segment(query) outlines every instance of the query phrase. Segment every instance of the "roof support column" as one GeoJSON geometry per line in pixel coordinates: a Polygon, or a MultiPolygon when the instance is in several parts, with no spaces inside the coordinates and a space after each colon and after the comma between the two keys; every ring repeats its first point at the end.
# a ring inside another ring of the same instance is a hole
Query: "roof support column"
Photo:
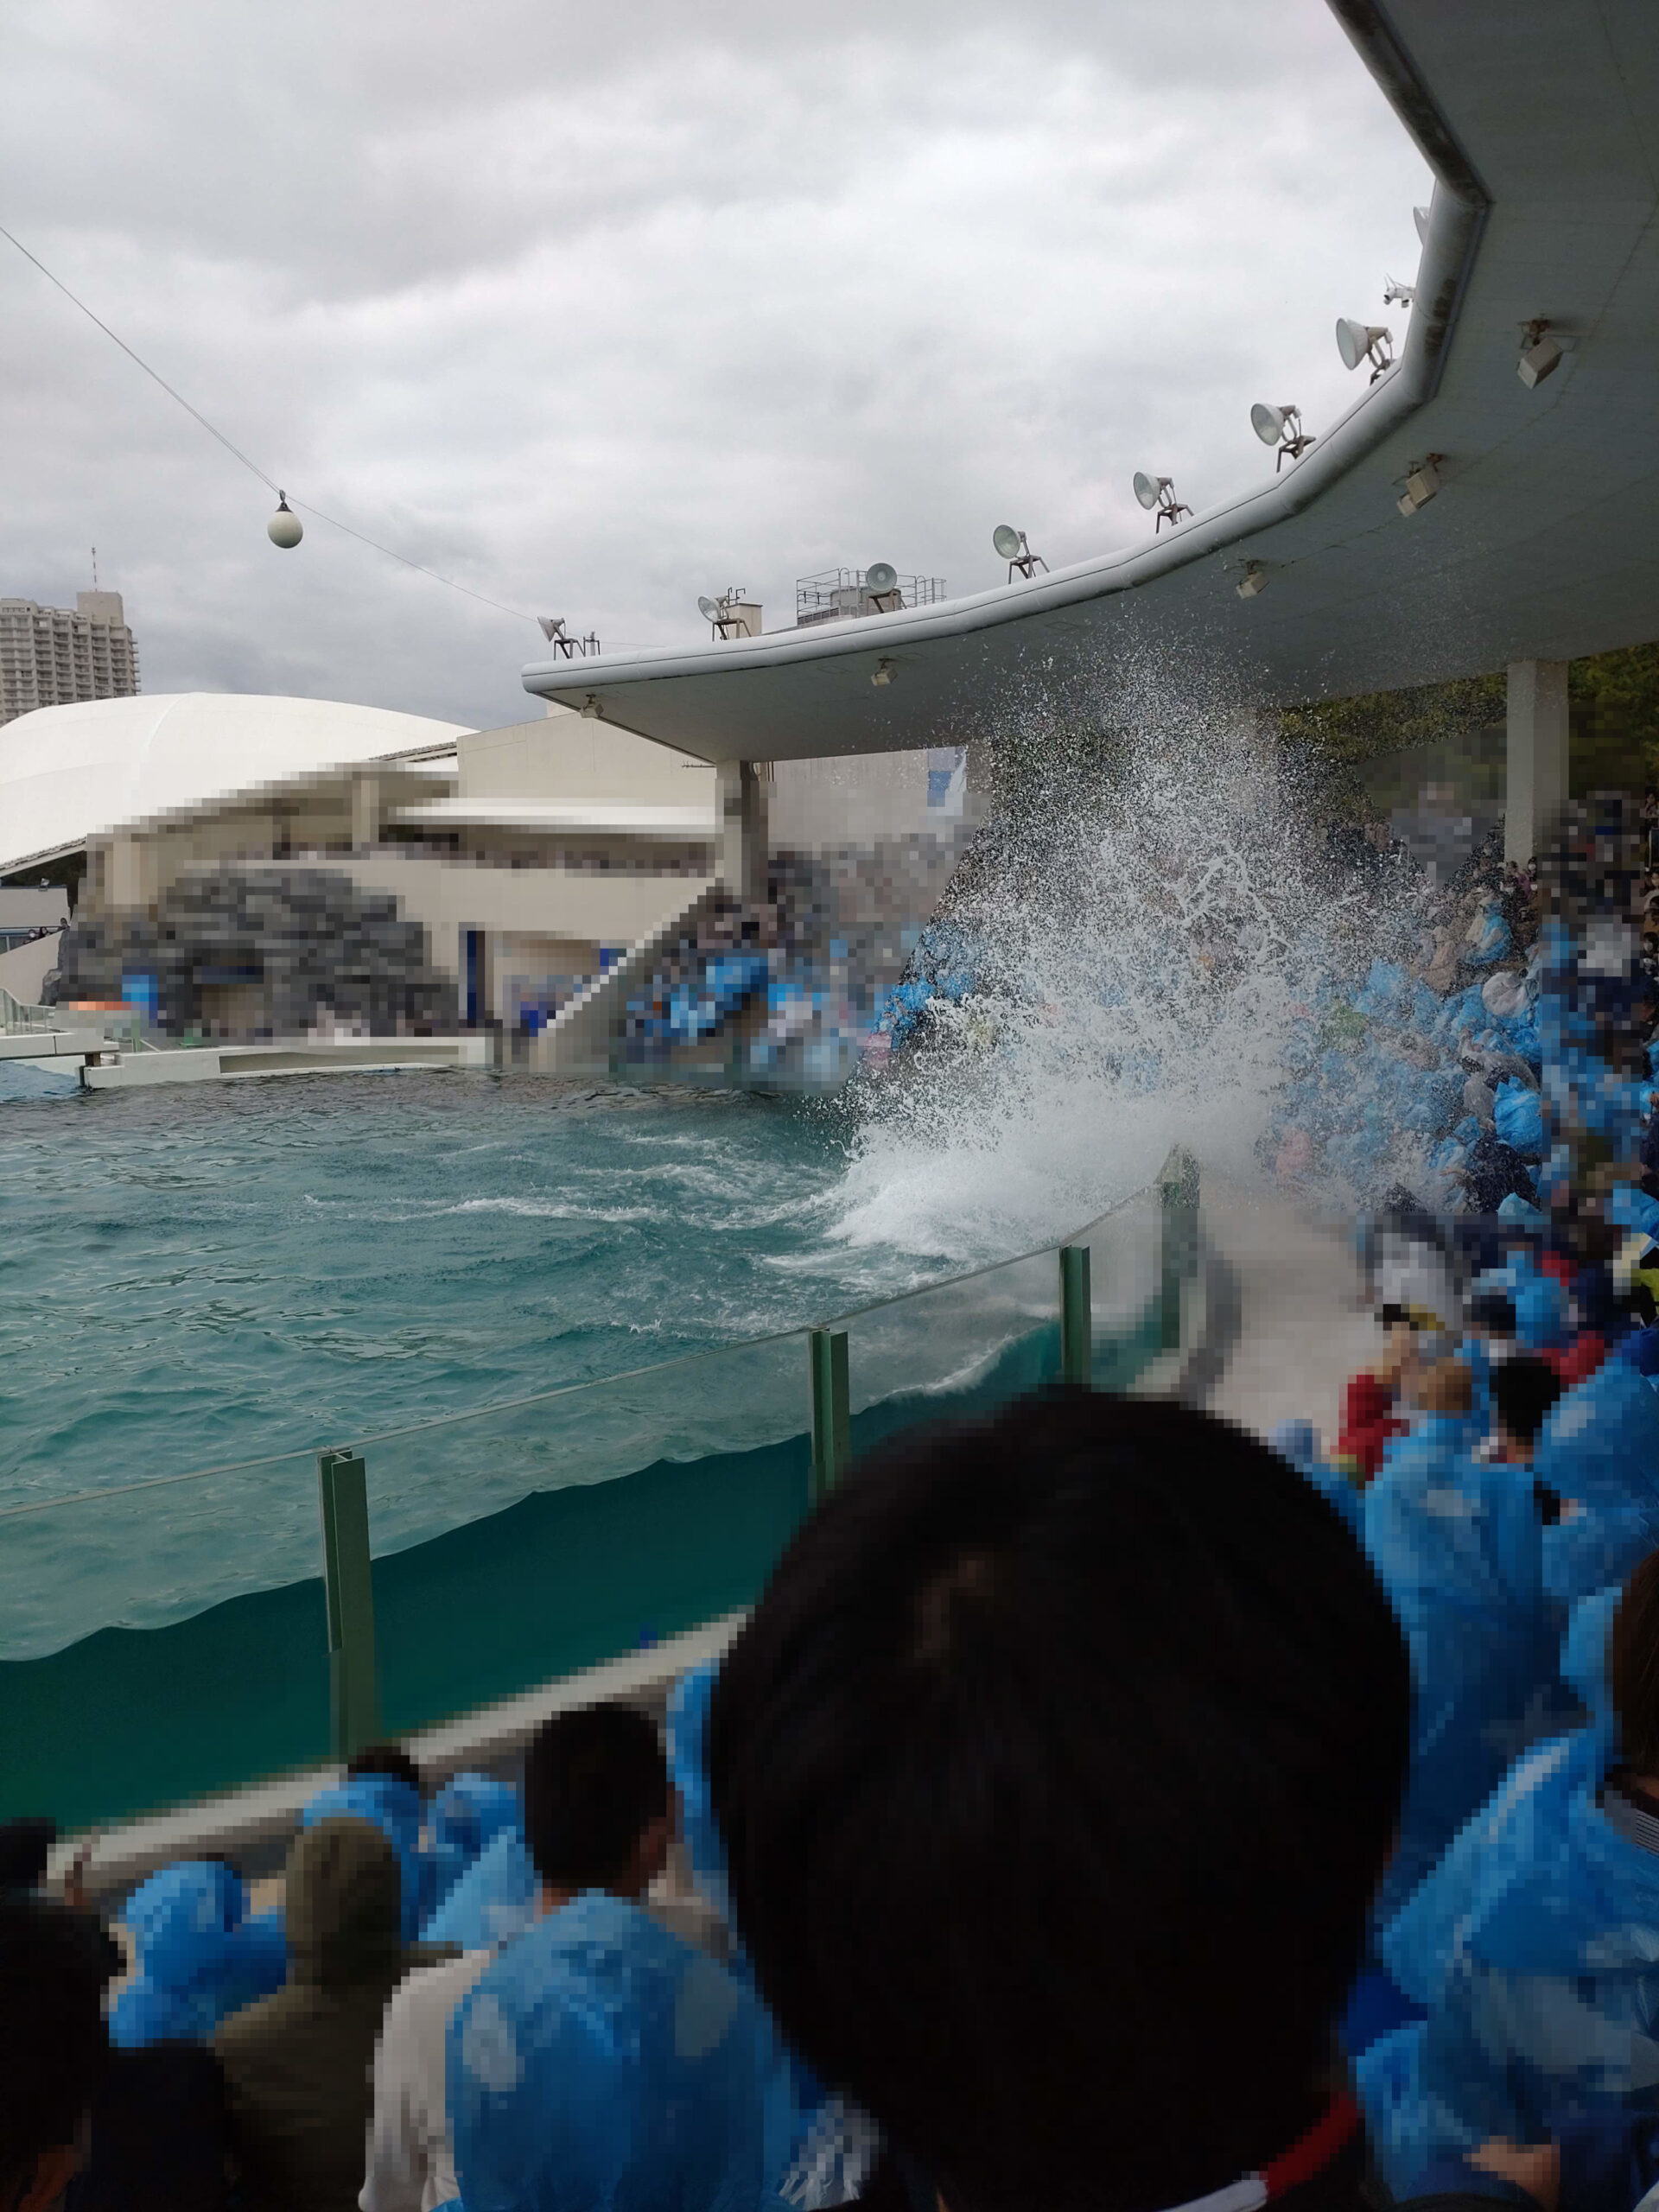
{"type": "Polygon", "coordinates": [[[1565,805],[1567,795],[1568,743],[1567,662],[1521,659],[1508,667],[1505,858],[1522,866],[1537,855],[1565,805]]]}
{"type": "Polygon", "coordinates": [[[748,761],[722,761],[718,767],[721,834],[720,874],[729,893],[740,899],[759,903],[766,899],[768,867],[768,826],[767,779],[757,764],[748,761]]]}

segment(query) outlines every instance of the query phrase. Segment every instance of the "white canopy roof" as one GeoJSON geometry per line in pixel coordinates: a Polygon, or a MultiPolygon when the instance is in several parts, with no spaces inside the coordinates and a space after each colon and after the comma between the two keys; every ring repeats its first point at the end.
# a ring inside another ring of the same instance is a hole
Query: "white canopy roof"
{"type": "Polygon", "coordinates": [[[452,747],[464,727],[358,704],[283,696],[194,693],[117,698],[36,709],[0,728],[0,874],[74,849],[94,835],[326,770],[452,747]]]}

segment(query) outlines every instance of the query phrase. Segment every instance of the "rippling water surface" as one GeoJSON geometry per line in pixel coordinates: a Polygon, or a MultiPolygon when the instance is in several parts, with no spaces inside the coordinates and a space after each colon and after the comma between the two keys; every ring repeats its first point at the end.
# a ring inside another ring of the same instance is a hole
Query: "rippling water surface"
{"type": "Polygon", "coordinates": [[[577,1381],[829,1315],[987,1253],[918,1250],[843,1229],[848,1121],[831,1109],[746,1096],[569,1089],[527,1079],[410,1074],[275,1081],[126,1094],[83,1094],[12,1080],[0,1115],[0,1503],[311,1445],[577,1381]]]}

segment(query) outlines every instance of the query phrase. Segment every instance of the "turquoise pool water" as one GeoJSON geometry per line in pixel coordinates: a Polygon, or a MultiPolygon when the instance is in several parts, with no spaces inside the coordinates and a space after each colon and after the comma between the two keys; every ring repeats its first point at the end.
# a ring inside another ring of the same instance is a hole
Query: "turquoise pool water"
{"type": "Polygon", "coordinates": [[[148,1093],[45,1095],[0,1102],[0,1505],[304,1446],[582,1380],[827,1316],[938,1271],[946,1259],[836,1236],[849,1125],[832,1109],[739,1096],[568,1089],[523,1078],[411,1075],[287,1080],[148,1093]]]}

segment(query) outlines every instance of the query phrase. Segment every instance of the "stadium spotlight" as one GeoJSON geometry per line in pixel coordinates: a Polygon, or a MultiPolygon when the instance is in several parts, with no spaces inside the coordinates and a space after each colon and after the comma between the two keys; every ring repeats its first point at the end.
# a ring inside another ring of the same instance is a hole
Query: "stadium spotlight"
{"type": "Polygon", "coordinates": [[[1259,595],[1267,587],[1268,577],[1265,563],[1253,559],[1246,562],[1243,575],[1235,588],[1240,599],[1249,600],[1259,595]]]}
{"type": "Polygon", "coordinates": [[[1250,417],[1253,429],[1263,443],[1278,448],[1275,474],[1286,457],[1297,461],[1316,439],[1303,429],[1299,408],[1292,403],[1276,406],[1257,402],[1251,408],[1250,417]]]}
{"type": "Polygon", "coordinates": [[[1162,476],[1154,477],[1138,471],[1132,480],[1135,496],[1145,510],[1156,511],[1155,534],[1166,520],[1174,527],[1181,515],[1191,515],[1192,509],[1174,498],[1172,479],[1162,476]]]}
{"type": "Polygon", "coordinates": [[[1531,390],[1549,376],[1559,366],[1563,356],[1560,346],[1548,334],[1551,327],[1546,319],[1536,319],[1522,326],[1522,347],[1517,365],[1517,374],[1525,386],[1531,390]]]}
{"type": "Polygon", "coordinates": [[[871,677],[872,685],[880,688],[888,687],[892,681],[894,664],[890,658],[884,657],[879,660],[871,677]]]}
{"type": "Polygon", "coordinates": [[[1347,318],[1338,318],[1336,326],[1336,341],[1344,366],[1351,372],[1368,360],[1372,364],[1371,383],[1393,365],[1392,333],[1387,327],[1363,325],[1347,318]]]}
{"type": "Polygon", "coordinates": [[[279,490],[279,507],[267,524],[267,534],[273,544],[283,550],[291,550],[301,543],[303,534],[302,524],[289,508],[284,493],[279,490]]]}
{"type": "Polygon", "coordinates": [[[1047,573],[1048,565],[1044,558],[1029,551],[1026,533],[1005,524],[997,526],[992,534],[994,549],[999,556],[1008,562],[1008,579],[1011,582],[1016,570],[1029,580],[1039,566],[1047,573]]]}
{"type": "Polygon", "coordinates": [[[724,639],[744,634],[742,619],[736,610],[744,599],[744,587],[732,585],[726,592],[713,598],[700,596],[697,602],[699,613],[710,623],[712,638],[724,639]]]}
{"type": "Polygon", "coordinates": [[[1398,502],[1399,512],[1407,516],[1413,515],[1436,496],[1440,486],[1439,467],[1446,456],[1439,454],[1431,454],[1408,467],[1404,481],[1404,491],[1398,502]]]}

